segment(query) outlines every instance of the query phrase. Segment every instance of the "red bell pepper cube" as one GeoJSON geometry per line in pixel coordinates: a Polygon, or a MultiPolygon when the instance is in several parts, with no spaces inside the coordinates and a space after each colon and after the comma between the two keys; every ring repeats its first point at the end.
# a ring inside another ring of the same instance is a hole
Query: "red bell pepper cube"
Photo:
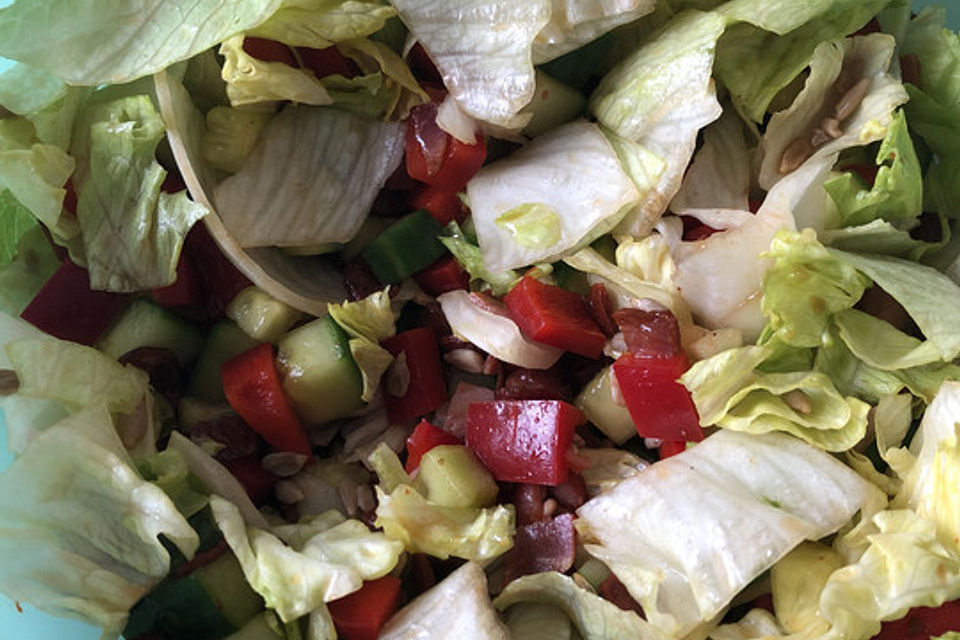
{"type": "Polygon", "coordinates": [[[317,78],[323,78],[333,75],[338,75],[348,78],[356,77],[359,73],[359,68],[351,59],[347,57],[335,46],[323,48],[296,47],[297,54],[304,67],[314,73],[317,78]]]}
{"type": "Polygon", "coordinates": [[[482,134],[478,134],[475,144],[467,144],[455,138],[440,128],[436,121],[438,106],[435,101],[412,108],[408,121],[405,141],[406,165],[408,176],[434,187],[454,193],[462,189],[483,164],[486,157],[486,142],[482,134]]]}
{"type": "Polygon", "coordinates": [[[626,353],[613,363],[613,370],[623,398],[640,436],[647,438],[655,438],[671,442],[702,441],[703,435],[696,409],[687,389],[677,380],[688,367],[686,357],[682,354],[666,358],[646,357],[633,353],[626,353]]]}
{"type": "Polygon", "coordinates": [[[438,445],[463,444],[460,439],[425,420],[421,420],[406,442],[407,457],[405,467],[406,473],[411,473],[418,468],[421,459],[424,454],[438,445]]]}
{"type": "Polygon", "coordinates": [[[667,310],[650,311],[636,308],[623,308],[614,312],[612,317],[622,332],[628,351],[638,356],[657,358],[668,358],[684,355],[681,344],[679,325],[673,313],[667,310]]]}
{"type": "Polygon", "coordinates": [[[43,286],[21,314],[21,318],[54,337],[87,345],[93,345],[133,300],[130,295],[90,289],[88,272],[67,259],[43,286]]]}
{"type": "Polygon", "coordinates": [[[658,448],[659,459],[663,460],[674,455],[681,453],[686,450],[686,442],[680,441],[664,441],[658,448]]]}
{"type": "Polygon", "coordinates": [[[329,610],[339,637],[343,640],[376,640],[383,626],[399,607],[401,596],[401,580],[394,576],[388,575],[378,579],[364,582],[360,590],[328,603],[329,610]]]}
{"type": "Polygon", "coordinates": [[[424,291],[435,297],[447,292],[460,289],[468,290],[470,277],[457,260],[451,255],[446,255],[413,276],[414,279],[424,291]]]}
{"type": "Polygon", "coordinates": [[[568,478],[569,466],[566,454],[572,443],[575,428],[587,421],[577,408],[563,401],[549,400],[499,400],[471,404],[468,410],[466,442],[498,481],[531,483],[553,486],[563,483],[568,478]]]}
{"type": "Polygon", "coordinates": [[[221,368],[224,393],[231,407],[276,450],[311,455],[312,450],[304,429],[282,387],[274,362],[273,348],[270,343],[262,343],[225,362],[221,368]]]}
{"type": "Polygon", "coordinates": [[[942,635],[950,631],[960,630],[960,600],[953,600],[936,607],[916,607],[910,610],[905,617],[893,621],[883,622],[880,633],[872,640],[923,640],[942,635]]]}
{"type": "Polygon", "coordinates": [[[504,298],[511,317],[525,334],[534,340],[590,358],[600,357],[606,337],[591,315],[586,304],[579,294],[557,286],[546,284],[526,275],[504,298]]]}
{"type": "Polygon", "coordinates": [[[431,412],[440,407],[447,400],[447,391],[436,334],[430,328],[422,327],[400,333],[383,341],[381,345],[397,358],[403,353],[409,375],[409,382],[403,396],[395,396],[385,389],[384,398],[388,417],[391,423],[403,423],[431,412]]]}
{"type": "Polygon", "coordinates": [[[434,187],[428,185],[416,191],[410,200],[410,204],[413,209],[424,209],[434,216],[441,225],[445,226],[453,221],[462,222],[466,215],[465,208],[456,191],[451,191],[434,187]]]}

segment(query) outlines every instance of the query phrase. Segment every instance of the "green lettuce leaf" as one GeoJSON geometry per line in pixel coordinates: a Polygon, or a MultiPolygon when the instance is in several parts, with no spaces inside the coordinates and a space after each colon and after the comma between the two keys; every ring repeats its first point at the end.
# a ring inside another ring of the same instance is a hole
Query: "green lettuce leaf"
{"type": "Polygon", "coordinates": [[[761,122],[770,103],[776,94],[790,83],[808,65],[816,47],[821,43],[852,33],[864,25],[886,5],[889,0],[843,0],[831,2],[822,1],[799,4],[791,10],[782,12],[782,5],[764,0],[743,0],[734,3],[725,11],[732,16],[747,21],[730,27],[720,40],[717,51],[717,73],[719,80],[727,86],[739,111],[756,122],[761,122]]]}
{"type": "Polygon", "coordinates": [[[633,612],[621,609],[609,601],[579,586],[569,577],[557,572],[545,572],[522,577],[509,583],[493,602],[501,612],[521,603],[540,603],[559,609],[573,621],[584,640],[616,640],[622,638],[632,638],[638,640],[658,640],[666,637],[633,612]]]}
{"type": "Polygon", "coordinates": [[[484,262],[488,269],[498,271],[554,260],[610,230],[637,200],[638,194],[634,183],[622,170],[617,156],[607,139],[596,125],[584,122],[575,122],[553,129],[508,157],[487,165],[478,172],[467,185],[467,193],[484,262]],[[556,188],[557,184],[566,185],[562,191],[556,188]]]}
{"type": "Polygon", "coordinates": [[[247,581],[264,599],[268,608],[274,609],[284,622],[289,622],[309,613],[322,604],[349,594],[359,589],[364,581],[381,577],[394,568],[402,551],[402,545],[379,533],[372,532],[359,521],[346,519],[334,510],[308,519],[298,524],[279,527],[273,532],[246,525],[238,509],[230,502],[214,494],[210,502],[214,517],[224,536],[240,563],[247,581]]]}
{"type": "Polygon", "coordinates": [[[439,3],[425,3],[414,0],[394,0],[392,4],[411,33],[423,46],[437,67],[448,90],[466,114],[499,130],[520,130],[531,116],[518,113],[533,98],[535,86],[532,47],[536,36],[551,19],[552,0],[531,0],[519,3],[502,0],[455,0],[439,3]]]}
{"type": "Polygon", "coordinates": [[[898,40],[903,55],[917,56],[920,71],[919,86],[907,85],[911,100],[904,106],[911,129],[920,135],[926,144],[934,153],[926,178],[928,191],[945,213],[957,214],[956,202],[960,199],[960,133],[953,124],[960,118],[960,35],[945,27],[945,11],[942,7],[928,6],[909,22],[903,38],[898,40]]]}
{"type": "Polygon", "coordinates": [[[75,343],[47,337],[48,338],[17,340],[6,345],[6,351],[20,384],[18,393],[28,397],[53,399],[59,402],[69,411],[75,411],[102,405],[112,412],[131,414],[141,402],[148,390],[149,378],[145,372],[131,365],[123,365],[96,349],[75,343]]]}
{"type": "Polygon", "coordinates": [[[819,346],[833,316],[839,312],[852,308],[861,297],[870,282],[848,262],[833,255],[817,241],[816,235],[810,228],[798,233],[780,232],[774,238],[767,255],[775,261],[763,276],[763,297],[761,308],[769,323],[769,328],[778,339],[787,344],[798,347],[815,347],[819,346]]]}
{"type": "Polygon", "coordinates": [[[19,247],[23,240],[32,230],[38,226],[36,218],[24,207],[20,204],[8,189],[2,189],[0,193],[0,217],[3,221],[3,227],[0,231],[0,268],[7,266],[19,254],[19,247]]]}
{"type": "Polygon", "coordinates": [[[0,590],[13,599],[29,603],[48,612],[77,619],[102,627],[106,634],[118,634],[123,630],[130,608],[168,573],[170,556],[158,536],[163,535],[190,559],[198,546],[199,538],[162,489],[140,478],[115,431],[109,412],[101,406],[76,413],[37,435],[19,458],[0,477],[0,512],[3,534],[0,538],[0,590]]]}
{"type": "Polygon", "coordinates": [[[264,128],[272,116],[270,111],[257,108],[239,108],[223,106],[215,106],[206,113],[206,128],[200,141],[203,158],[211,167],[230,173],[236,173],[241,169],[256,145],[264,128]]]}
{"type": "Polygon", "coordinates": [[[67,87],[59,78],[43,70],[35,69],[21,63],[13,63],[0,74],[0,104],[9,111],[18,115],[26,115],[40,111],[65,95],[67,87]]]}
{"type": "Polygon", "coordinates": [[[75,169],[75,161],[59,147],[37,140],[34,125],[24,118],[0,118],[0,191],[9,191],[10,195],[52,231],[65,239],[75,236],[79,229],[75,220],[62,215],[63,202],[66,192],[64,186],[75,169]]]}
{"type": "Polygon", "coordinates": [[[382,443],[367,460],[380,477],[380,483],[376,488],[378,502],[375,525],[382,528],[387,537],[402,543],[406,550],[416,553],[424,553],[443,559],[453,556],[477,562],[489,561],[503,554],[513,546],[514,525],[515,519],[512,505],[481,508],[444,507],[430,502],[412,486],[397,457],[386,445],[382,443]]]}
{"type": "Polygon", "coordinates": [[[380,640],[408,640],[413,632],[424,638],[457,638],[461,640],[509,640],[510,635],[498,618],[488,596],[486,574],[477,563],[467,562],[440,582],[413,600],[390,618],[378,636],[380,640]]]}
{"type": "Polygon", "coordinates": [[[368,36],[381,29],[389,18],[397,13],[392,7],[376,1],[352,0],[285,0],[279,9],[260,25],[248,30],[248,35],[279,41],[291,46],[323,49],[344,40],[368,36]]]}
{"type": "Polygon", "coordinates": [[[703,129],[703,143],[686,170],[679,190],[669,205],[672,211],[682,214],[689,209],[727,209],[743,211],[749,211],[749,194],[753,160],[751,151],[747,147],[742,120],[731,110],[727,108],[718,120],[703,129]]]}
{"type": "Polygon", "coordinates": [[[598,3],[591,0],[563,0],[553,3],[550,19],[537,35],[533,45],[533,62],[538,65],[577,49],[619,26],[627,24],[652,12],[655,4],[655,0],[621,0],[609,3],[598,3]]]}
{"type": "Polygon", "coordinates": [[[885,321],[855,309],[848,309],[832,318],[838,333],[853,354],[868,365],[888,371],[920,366],[941,361],[941,356],[933,341],[922,341],[900,331],[885,321]]]}
{"type": "Polygon", "coordinates": [[[260,60],[246,53],[243,48],[244,35],[237,35],[226,40],[220,45],[219,52],[224,58],[222,77],[227,86],[227,94],[233,107],[286,100],[309,105],[327,105],[334,102],[322,83],[309,71],[291,67],[281,62],[272,62],[260,60]]]}
{"type": "MultiPolygon", "coordinates": [[[[354,61],[366,76],[361,76],[379,80],[379,85],[372,88],[369,95],[360,94],[354,98],[360,108],[355,110],[360,113],[370,113],[372,117],[382,117],[386,120],[401,120],[407,117],[413,106],[429,101],[429,97],[412,73],[406,62],[392,49],[387,45],[374,39],[353,39],[341,42],[337,46],[339,51],[354,61]],[[373,97],[377,97],[376,104],[381,104],[380,110],[374,112],[370,106],[362,105],[362,101],[373,102],[373,97]]],[[[346,101],[347,97],[332,83],[346,81],[340,76],[329,76],[323,80],[334,99],[334,103],[343,108],[351,108],[346,101]]]]}
{"type": "Polygon", "coordinates": [[[152,483],[164,491],[184,517],[188,518],[200,511],[208,505],[209,498],[200,482],[191,474],[182,456],[176,450],[168,449],[136,460],[136,469],[144,479],[152,483]]]}
{"type": "Polygon", "coordinates": [[[513,270],[491,271],[485,265],[482,253],[479,247],[469,240],[456,222],[451,222],[447,227],[444,234],[438,238],[469,274],[472,281],[480,280],[484,287],[488,288],[493,295],[502,296],[522,277],[513,270]]]}
{"type": "MultiPolygon", "coordinates": [[[[943,241],[933,243],[913,238],[908,231],[898,228],[887,221],[878,219],[862,225],[837,229],[826,229],[819,233],[819,237],[825,245],[848,252],[882,254],[900,257],[912,261],[918,261],[924,256],[943,246],[943,241]]],[[[944,228],[945,219],[942,219],[941,228],[944,228]]],[[[947,238],[947,230],[942,237],[947,238]]]]}
{"type": "Polygon", "coordinates": [[[803,540],[816,540],[847,524],[858,510],[868,509],[885,498],[882,493],[832,456],[786,434],[747,435],[723,429],[680,454],[661,461],[584,504],[578,511],[577,528],[588,552],[608,565],[642,607],[650,624],[672,637],[680,637],[718,614],[739,591],[803,540]]]}
{"type": "Polygon", "coordinates": [[[54,74],[69,84],[90,85],[123,83],[158,71],[207,49],[233,35],[258,25],[286,3],[281,0],[254,0],[237,5],[205,0],[199,3],[182,0],[150,0],[134,7],[91,0],[58,0],[50,4],[19,0],[0,9],[0,54],[54,74]]]}
{"type": "Polygon", "coordinates": [[[699,129],[721,116],[721,110],[711,77],[716,44],[728,21],[718,14],[690,11],[676,16],[607,74],[590,97],[589,107],[602,125],[621,138],[637,144],[666,164],[657,175],[647,177],[653,187],[641,188],[643,199],[625,218],[619,229],[639,237],[647,234],[680,187],[684,172],[695,150],[699,129]]]}
{"type": "MultiPolygon", "coordinates": [[[[6,243],[12,240],[11,236],[17,235],[16,229],[18,224],[24,224],[26,228],[13,247],[10,260],[0,267],[0,312],[17,316],[22,312],[60,265],[59,261],[43,231],[34,218],[17,203],[13,201],[12,208],[16,211],[10,215],[14,221],[10,228],[4,228],[0,233],[0,243],[6,252],[6,243]]],[[[0,216],[8,225],[10,218],[6,218],[12,198],[8,192],[0,192],[0,216]]]]}
{"type": "MultiPolygon", "coordinates": [[[[810,144],[802,150],[811,157],[830,157],[832,165],[840,151],[884,138],[895,119],[894,110],[909,98],[899,79],[891,69],[897,42],[887,34],[878,33],[864,36],[826,41],[817,46],[809,62],[810,73],[798,95],[788,107],[772,115],[760,144],[762,159],[758,181],[762,188],[769,189],[804,158],[795,145],[799,139],[810,144]],[[844,95],[859,83],[864,83],[865,93],[860,103],[842,119],[834,118],[837,130],[827,135],[826,115],[835,115],[844,95]]],[[[868,222],[870,218],[858,219],[852,210],[853,204],[844,202],[842,206],[850,221],[830,220],[830,226],[868,222]]],[[[839,218],[839,214],[832,210],[822,217],[839,218]]]]}
{"type": "Polygon", "coordinates": [[[862,181],[851,171],[828,181],[823,185],[836,204],[844,226],[861,225],[880,219],[910,225],[922,211],[923,186],[920,166],[907,127],[903,111],[898,111],[881,144],[876,159],[879,169],[872,187],[865,189],[862,181]]]}
{"type": "Polygon", "coordinates": [[[832,254],[848,262],[901,304],[928,341],[934,344],[943,361],[948,362],[960,355],[960,287],[936,269],[898,258],[887,256],[874,256],[844,252],[831,249],[832,254]]]}
{"type": "Polygon", "coordinates": [[[185,191],[171,195],[160,190],[167,173],[155,159],[156,148],[164,133],[164,126],[149,97],[140,95],[94,105],[86,116],[92,124],[89,133],[89,147],[82,150],[87,154],[89,175],[79,184],[77,214],[82,231],[92,288],[116,291],[135,291],[165,286],[176,279],[176,266],[185,235],[194,224],[208,212],[205,207],[189,199],[185,191]]]}
{"type": "Polygon", "coordinates": [[[368,402],[372,399],[379,385],[380,380],[393,361],[393,356],[384,348],[380,346],[380,342],[396,333],[388,289],[384,289],[355,302],[333,303],[328,304],[328,312],[333,319],[350,337],[348,343],[353,358],[360,370],[363,380],[362,400],[368,402]]]}
{"type": "Polygon", "coordinates": [[[263,144],[257,146],[241,170],[218,185],[213,193],[216,208],[234,239],[243,246],[306,245],[349,241],[361,227],[376,194],[401,161],[403,153],[403,127],[396,123],[379,122],[333,108],[299,106],[286,108],[268,124],[262,135],[263,144]]]}

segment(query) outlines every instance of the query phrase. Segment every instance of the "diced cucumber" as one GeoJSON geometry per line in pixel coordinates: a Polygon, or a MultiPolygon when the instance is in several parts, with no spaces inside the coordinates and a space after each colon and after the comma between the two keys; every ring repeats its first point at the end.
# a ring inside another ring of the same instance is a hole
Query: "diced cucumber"
{"type": "Polygon", "coordinates": [[[283,381],[283,387],[302,419],[309,424],[319,424],[343,417],[363,406],[361,396],[363,387],[361,374],[350,353],[347,334],[329,315],[289,331],[279,340],[277,362],[283,381]]]}
{"type": "Polygon", "coordinates": [[[274,298],[258,287],[252,286],[243,290],[231,301],[226,310],[227,317],[234,321],[240,329],[253,339],[263,342],[273,342],[292,327],[304,315],[300,311],[274,298]]]}
{"type": "Polygon", "coordinates": [[[428,500],[439,505],[454,507],[486,507],[495,503],[499,489],[492,475],[472,451],[466,445],[438,445],[426,452],[421,459],[417,480],[425,489],[428,500]]]}
{"type": "Polygon", "coordinates": [[[612,368],[608,366],[596,375],[583,389],[576,399],[575,404],[593,424],[612,440],[616,444],[622,444],[637,434],[636,427],[626,407],[615,403],[611,383],[612,368]]]}
{"type": "Polygon", "coordinates": [[[168,349],[174,353],[181,365],[187,364],[196,358],[204,342],[203,332],[198,326],[143,298],[134,301],[100,340],[96,346],[115,359],[137,348],[144,347],[156,347],[168,349]]]}
{"type": "Polygon", "coordinates": [[[535,75],[536,86],[533,99],[524,108],[520,113],[532,113],[532,118],[521,132],[530,137],[535,137],[560,125],[573,120],[584,113],[587,101],[583,94],[557,80],[546,73],[538,69],[535,75]]]}
{"type": "Polygon", "coordinates": [[[446,253],[446,249],[437,238],[442,233],[442,228],[433,216],[425,210],[418,210],[400,219],[369,243],[362,253],[363,258],[374,274],[383,284],[391,284],[399,282],[428,266],[446,253]]]}
{"type": "Polygon", "coordinates": [[[231,321],[225,320],[213,325],[195,366],[188,388],[188,394],[208,401],[225,403],[226,399],[223,392],[220,370],[223,363],[258,344],[258,341],[251,338],[231,321]]]}
{"type": "Polygon", "coordinates": [[[225,402],[214,402],[191,396],[184,396],[180,401],[178,407],[179,425],[182,430],[189,432],[197,423],[216,419],[225,414],[234,412],[232,408],[225,402]]]}
{"type": "Polygon", "coordinates": [[[368,216],[358,232],[353,238],[344,245],[340,255],[341,260],[346,263],[351,261],[358,257],[371,241],[377,237],[390,226],[392,225],[395,220],[387,217],[373,216],[368,216]]]}
{"type": "Polygon", "coordinates": [[[123,636],[131,638],[153,632],[181,640],[218,640],[239,629],[258,612],[263,610],[263,601],[251,588],[244,577],[237,559],[229,551],[209,564],[198,568],[185,577],[165,581],[147,595],[132,610],[123,636]]]}

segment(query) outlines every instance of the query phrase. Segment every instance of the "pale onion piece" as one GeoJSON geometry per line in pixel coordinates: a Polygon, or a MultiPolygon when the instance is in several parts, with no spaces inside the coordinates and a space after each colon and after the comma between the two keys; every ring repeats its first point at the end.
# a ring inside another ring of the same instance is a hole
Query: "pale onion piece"
{"type": "Polygon", "coordinates": [[[514,321],[507,316],[505,312],[498,313],[489,308],[482,308],[474,302],[469,293],[463,290],[458,290],[442,294],[437,299],[454,333],[469,341],[499,360],[525,368],[536,369],[546,369],[553,365],[564,352],[560,349],[532,341],[524,336],[514,321]]]}
{"type": "Polygon", "coordinates": [[[456,101],[448,94],[439,107],[436,120],[438,126],[458,140],[469,145],[476,144],[477,140],[478,125],[476,120],[461,110],[456,101]]]}

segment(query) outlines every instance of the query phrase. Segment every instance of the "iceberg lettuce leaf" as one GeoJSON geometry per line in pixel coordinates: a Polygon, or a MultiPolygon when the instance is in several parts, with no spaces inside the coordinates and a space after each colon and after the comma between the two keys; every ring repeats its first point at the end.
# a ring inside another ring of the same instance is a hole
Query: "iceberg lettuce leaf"
{"type": "Polygon", "coordinates": [[[741,589],[805,539],[814,541],[845,525],[861,509],[885,499],[882,493],[832,456],[786,434],[747,435],[724,429],[685,451],[661,461],[589,501],[578,510],[577,527],[588,552],[605,562],[643,607],[649,622],[665,633],[680,636],[717,615],[741,589]]]}
{"type": "Polygon", "coordinates": [[[237,507],[221,497],[213,495],[210,502],[216,522],[237,558],[251,587],[264,598],[268,608],[274,609],[284,622],[289,622],[309,613],[322,604],[349,594],[359,589],[364,581],[381,577],[394,568],[402,551],[402,545],[377,532],[372,532],[357,520],[348,520],[336,512],[329,512],[295,525],[283,526],[277,533],[246,525],[237,507]]]}
{"type": "Polygon", "coordinates": [[[539,137],[510,156],[485,166],[467,184],[467,193],[486,269],[499,271],[555,260],[612,228],[629,207],[636,203],[638,195],[635,185],[622,169],[613,148],[596,125],[584,122],[575,122],[557,128],[539,137]]]}
{"type": "Polygon", "coordinates": [[[284,4],[281,0],[253,0],[236,5],[210,0],[195,2],[184,0],[149,0],[135,5],[102,3],[98,0],[80,0],[49,3],[18,1],[0,9],[0,55],[46,70],[70,84],[95,86],[102,83],[119,84],[154,73],[209,48],[231,36],[260,24],[284,4]]]}
{"type": "Polygon", "coordinates": [[[393,361],[393,355],[380,345],[381,341],[396,334],[388,289],[374,293],[359,301],[328,304],[328,312],[333,319],[349,336],[348,344],[352,355],[361,372],[363,383],[362,400],[368,402],[372,399],[378,387],[380,380],[393,361]]]}
{"type": "Polygon", "coordinates": [[[0,510],[3,533],[0,540],[0,592],[54,614],[76,618],[101,627],[108,633],[120,634],[125,624],[129,609],[168,573],[170,556],[158,536],[163,535],[190,558],[200,542],[197,535],[161,488],[144,481],[136,471],[116,433],[109,412],[100,406],[78,412],[38,434],[19,458],[0,477],[0,510]]]}
{"type": "Polygon", "coordinates": [[[281,62],[273,62],[260,60],[246,53],[243,48],[244,35],[237,35],[226,40],[220,45],[219,53],[225,58],[221,73],[231,105],[235,107],[254,104],[286,100],[309,105],[327,105],[334,101],[320,81],[309,71],[289,66],[281,62]]]}
{"type": "Polygon", "coordinates": [[[541,29],[533,43],[533,62],[538,65],[577,49],[619,26],[629,23],[652,12],[655,4],[655,0],[616,0],[612,2],[596,2],[592,0],[552,0],[552,9],[549,22],[541,29]]]}
{"type": "Polygon", "coordinates": [[[502,0],[452,0],[445,2],[420,2],[413,0],[394,0],[392,4],[411,33],[423,46],[436,65],[448,90],[466,114],[499,130],[520,130],[530,118],[518,112],[533,98],[535,85],[532,51],[534,39],[551,18],[552,0],[531,0],[519,3],[502,0]]]}
{"type": "Polygon", "coordinates": [[[368,36],[381,29],[387,20],[396,13],[392,7],[376,1],[360,0],[282,0],[280,8],[264,22],[246,31],[248,35],[279,41],[291,46],[323,49],[344,40],[368,36]]]}
{"type": "Polygon", "coordinates": [[[148,95],[137,95],[93,105],[83,118],[90,123],[88,146],[77,141],[86,157],[87,172],[78,186],[77,218],[80,224],[92,288],[114,291],[137,291],[170,285],[176,278],[176,268],[184,238],[191,227],[207,213],[206,207],[189,199],[185,191],[170,195],[160,190],[167,173],[155,159],[157,145],[164,134],[164,125],[148,95]]]}

